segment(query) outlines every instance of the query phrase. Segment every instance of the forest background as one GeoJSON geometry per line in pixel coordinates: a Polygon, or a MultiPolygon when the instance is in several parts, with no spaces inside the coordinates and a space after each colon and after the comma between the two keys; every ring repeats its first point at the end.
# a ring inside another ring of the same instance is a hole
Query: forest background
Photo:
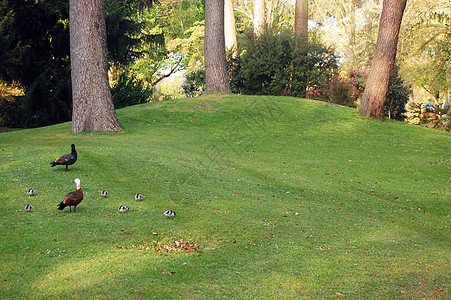
{"type": "MultiPolygon", "coordinates": [[[[254,1],[233,0],[237,39],[237,49],[230,49],[228,56],[228,68],[232,92],[246,94],[266,94],[304,97],[357,107],[363,93],[377,38],[382,1],[343,1],[317,0],[309,1],[309,61],[298,62],[296,53],[300,50],[294,36],[294,2],[286,0],[265,1],[264,33],[254,40],[254,1]],[[292,82],[288,79],[293,74],[309,80],[301,82],[292,82]],[[262,69],[262,59],[267,63],[262,69]],[[304,66],[297,69],[292,66],[304,66]]],[[[203,93],[205,88],[204,45],[204,0],[183,1],[164,0],[157,3],[130,0],[122,1],[107,0],[106,4],[107,44],[113,100],[116,108],[156,100],[195,96],[203,93]],[[164,83],[166,77],[177,78],[169,84],[164,83]]],[[[35,127],[70,121],[72,98],[70,78],[68,1],[47,0],[43,1],[3,1],[0,10],[0,115],[2,126],[15,127],[35,127]]],[[[451,7],[449,0],[433,1],[407,1],[399,37],[396,66],[393,72],[386,107],[386,117],[399,120],[432,125],[440,121],[449,107],[450,95],[451,57],[450,25],[451,7]]]]}

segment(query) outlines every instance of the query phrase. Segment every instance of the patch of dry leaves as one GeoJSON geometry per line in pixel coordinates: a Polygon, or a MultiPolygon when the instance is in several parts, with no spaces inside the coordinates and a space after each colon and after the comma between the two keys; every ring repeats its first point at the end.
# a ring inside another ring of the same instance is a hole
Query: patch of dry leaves
{"type": "Polygon", "coordinates": [[[165,255],[166,253],[185,252],[185,253],[192,252],[200,252],[202,247],[196,242],[186,241],[182,239],[172,238],[165,238],[160,241],[153,241],[150,243],[144,241],[142,244],[134,244],[127,246],[120,246],[116,245],[115,247],[119,249],[125,250],[136,249],[142,251],[146,250],[151,251],[155,251],[161,254],[165,255]]]}

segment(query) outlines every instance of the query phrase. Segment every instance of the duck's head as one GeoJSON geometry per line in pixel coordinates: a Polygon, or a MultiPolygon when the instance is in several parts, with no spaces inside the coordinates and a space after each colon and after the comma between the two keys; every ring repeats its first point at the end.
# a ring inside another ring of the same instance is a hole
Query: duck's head
{"type": "Polygon", "coordinates": [[[80,179],[76,178],[73,182],[76,184],[77,190],[80,189],[80,181],[81,183],[80,179]]]}

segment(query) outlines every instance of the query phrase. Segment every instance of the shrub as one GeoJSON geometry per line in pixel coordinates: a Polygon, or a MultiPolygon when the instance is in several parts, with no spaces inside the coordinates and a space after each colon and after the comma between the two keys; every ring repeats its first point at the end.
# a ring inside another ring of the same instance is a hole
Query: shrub
{"type": "Polygon", "coordinates": [[[429,104],[426,105],[421,103],[410,103],[410,113],[408,118],[410,123],[422,125],[433,125],[434,128],[443,130],[450,131],[451,120],[450,117],[449,112],[451,108],[451,105],[447,103],[440,105],[436,106],[429,104]]]}
{"type": "Polygon", "coordinates": [[[352,89],[353,86],[348,82],[346,82],[342,80],[338,80],[334,82],[334,84],[330,86],[330,91],[328,94],[330,99],[332,103],[338,104],[343,106],[356,107],[355,99],[354,99],[350,96],[352,89]]]}
{"type": "Polygon", "coordinates": [[[18,99],[22,97],[12,96],[6,97],[0,97],[0,126],[4,127],[2,126],[13,128],[18,128],[22,127],[22,118],[21,118],[23,110],[20,107],[18,99]]]}
{"type": "Polygon", "coordinates": [[[13,81],[12,83],[8,83],[4,81],[0,81],[0,97],[17,96],[23,95],[24,94],[24,90],[22,86],[17,82],[13,81]]]}
{"type": "Polygon", "coordinates": [[[367,74],[361,71],[347,67],[343,67],[340,71],[336,73],[328,80],[322,82],[316,86],[310,87],[306,94],[306,98],[311,98],[351,107],[356,107],[363,94],[366,82],[367,74]]]}
{"type": "Polygon", "coordinates": [[[444,104],[438,108],[438,119],[434,126],[434,128],[442,129],[447,131],[451,131],[451,116],[450,109],[451,111],[451,106],[449,103],[445,103],[447,104],[444,104]]]}
{"type": "Polygon", "coordinates": [[[315,42],[306,42],[290,31],[277,32],[269,29],[259,36],[248,33],[245,37],[239,58],[232,60],[228,58],[229,72],[231,79],[231,87],[233,92],[245,94],[305,96],[307,86],[313,86],[330,77],[337,65],[337,59],[334,53],[328,49],[315,42]]]}
{"type": "Polygon", "coordinates": [[[20,82],[27,89],[49,68],[55,69],[56,64],[69,66],[69,28],[68,24],[69,12],[68,2],[61,0],[55,0],[53,1],[2,1],[2,5],[0,5],[0,16],[1,20],[0,33],[0,77],[10,83],[14,81],[20,82]]]}
{"type": "Polygon", "coordinates": [[[56,70],[48,69],[39,76],[36,79],[31,85],[24,96],[18,97],[10,97],[2,98],[0,105],[0,117],[4,126],[15,128],[28,128],[46,126],[64,122],[71,120],[71,113],[72,97],[71,86],[69,78],[68,69],[56,70]]]}
{"type": "MultiPolygon", "coordinates": [[[[310,87],[306,93],[306,97],[352,107],[356,107],[358,103],[362,98],[366,83],[367,75],[365,72],[347,67],[343,68],[328,80],[321,82],[319,85],[310,87]]],[[[385,117],[401,121],[405,120],[406,105],[412,92],[409,85],[405,85],[399,73],[399,67],[395,65],[391,74],[389,84],[389,88],[385,105],[385,117]]]]}
{"type": "Polygon", "coordinates": [[[120,74],[117,82],[111,89],[114,106],[117,109],[133,105],[149,102],[152,98],[153,92],[153,88],[145,86],[143,81],[135,78],[131,76],[126,72],[120,74]]]}
{"type": "Polygon", "coordinates": [[[0,11],[2,22],[0,29],[0,77],[9,83],[20,82],[25,97],[11,97],[4,99],[0,105],[0,116],[5,126],[12,127],[33,127],[44,126],[67,121],[71,119],[71,106],[72,100],[70,80],[68,5],[67,1],[53,0],[55,1],[3,1],[0,11]]]}
{"type": "Polygon", "coordinates": [[[185,83],[182,85],[182,89],[187,97],[195,97],[202,94],[205,90],[205,69],[198,69],[187,74],[185,83]]]}
{"type": "Polygon", "coordinates": [[[406,117],[406,105],[412,92],[409,85],[405,85],[403,80],[399,74],[399,66],[395,65],[393,69],[390,77],[389,86],[387,97],[385,104],[384,113],[385,111],[385,117],[396,120],[400,121],[404,121],[406,117]]]}

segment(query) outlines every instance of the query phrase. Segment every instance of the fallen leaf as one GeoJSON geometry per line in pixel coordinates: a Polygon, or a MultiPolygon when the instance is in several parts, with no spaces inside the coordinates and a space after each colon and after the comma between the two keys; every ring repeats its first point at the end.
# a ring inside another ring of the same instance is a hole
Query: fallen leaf
{"type": "Polygon", "coordinates": [[[172,275],[176,273],[172,271],[172,272],[165,269],[162,269],[160,272],[161,274],[166,275],[172,275]]]}

